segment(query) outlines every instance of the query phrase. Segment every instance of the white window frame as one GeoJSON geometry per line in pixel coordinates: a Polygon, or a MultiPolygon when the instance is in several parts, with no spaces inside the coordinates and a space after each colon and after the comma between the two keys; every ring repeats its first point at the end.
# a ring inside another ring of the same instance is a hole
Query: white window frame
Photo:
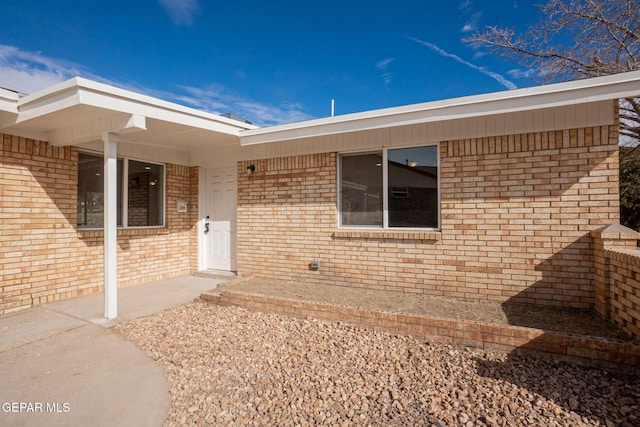
{"type": "Polygon", "coordinates": [[[402,146],[385,147],[374,149],[352,151],[338,152],[337,189],[338,198],[337,203],[338,207],[337,216],[338,229],[374,230],[413,231],[441,231],[441,199],[440,158],[440,143],[433,143],[431,144],[426,144],[402,146]],[[389,202],[388,173],[388,151],[391,150],[411,148],[433,147],[436,146],[437,166],[437,207],[438,225],[436,228],[424,227],[389,227],[389,213],[388,208],[389,202]],[[343,156],[379,153],[382,152],[382,169],[383,226],[379,227],[367,225],[348,225],[346,226],[342,224],[342,160],[343,156]]]}
{"type": "MultiPolygon", "coordinates": [[[[167,199],[167,192],[166,183],[167,175],[166,171],[167,169],[166,164],[147,160],[133,157],[118,156],[118,160],[122,160],[123,167],[122,174],[122,185],[121,198],[120,202],[122,207],[121,220],[122,218],[122,225],[118,225],[118,229],[161,229],[166,227],[167,199]],[[146,226],[128,226],[128,181],[129,161],[134,161],[156,165],[163,167],[162,180],[162,203],[160,215],[162,219],[162,225],[146,226]]],[[[102,230],[104,227],[86,226],[76,226],[77,230],[87,231],[94,230],[102,230]]],[[[104,153],[83,150],[78,153],[102,157],[104,153]]]]}

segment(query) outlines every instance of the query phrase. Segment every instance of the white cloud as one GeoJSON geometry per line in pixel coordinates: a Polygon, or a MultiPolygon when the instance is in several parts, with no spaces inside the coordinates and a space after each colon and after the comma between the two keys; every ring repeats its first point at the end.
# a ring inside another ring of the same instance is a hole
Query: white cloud
{"type": "Polygon", "coordinates": [[[461,29],[460,31],[463,33],[474,31],[476,27],[470,24],[471,23],[466,23],[461,29]]]}
{"type": "Polygon", "coordinates": [[[443,57],[452,59],[477,71],[497,81],[508,89],[514,89],[518,87],[515,84],[499,74],[488,70],[484,67],[479,66],[469,62],[454,54],[445,51],[436,45],[432,43],[418,39],[414,37],[406,37],[410,40],[427,47],[434,51],[443,57]]]}
{"type": "Polygon", "coordinates": [[[264,104],[230,91],[223,86],[214,84],[201,88],[178,86],[175,92],[151,89],[134,83],[114,82],[96,75],[86,68],[73,62],[49,57],[38,52],[25,51],[15,47],[0,44],[0,87],[28,94],[51,86],[76,76],[81,76],[92,80],[185,105],[217,114],[234,113],[244,117],[260,126],[280,124],[310,119],[311,116],[303,111],[303,106],[296,103],[284,102],[279,106],[264,104]]]}
{"type": "Polygon", "coordinates": [[[513,78],[520,79],[524,78],[527,79],[531,78],[537,75],[538,73],[539,72],[535,69],[525,69],[527,70],[519,69],[512,69],[507,72],[508,75],[513,78]]]}
{"type": "Polygon", "coordinates": [[[473,59],[476,60],[488,55],[489,55],[489,53],[488,51],[478,50],[473,53],[473,59]]]}
{"type": "Polygon", "coordinates": [[[190,26],[193,22],[194,16],[199,12],[200,8],[197,0],[157,0],[166,11],[175,25],[182,26],[190,26]]]}
{"type": "Polygon", "coordinates": [[[395,58],[386,58],[376,63],[376,68],[383,70],[387,69],[388,65],[395,60],[393,59],[395,58]]]}
{"type": "Polygon", "coordinates": [[[303,106],[298,103],[283,101],[280,106],[261,103],[231,91],[219,84],[211,84],[204,87],[179,86],[180,90],[184,91],[184,95],[165,92],[164,97],[168,97],[175,101],[203,110],[218,114],[222,114],[231,112],[247,119],[258,126],[267,126],[306,120],[314,118],[303,111],[303,106]]]}
{"type": "Polygon", "coordinates": [[[391,83],[392,79],[392,75],[391,73],[387,71],[389,64],[390,64],[396,59],[394,58],[386,58],[376,63],[376,68],[377,68],[382,71],[383,71],[382,76],[382,78],[385,84],[388,85],[391,83]]]}
{"type": "Polygon", "coordinates": [[[18,47],[0,44],[0,87],[27,94],[33,93],[74,77],[81,77],[129,90],[139,92],[148,93],[145,89],[135,84],[127,84],[110,80],[94,74],[91,70],[84,66],[68,60],[46,56],[40,52],[34,52],[23,50],[18,47]]]}
{"type": "Polygon", "coordinates": [[[461,32],[464,33],[475,31],[477,29],[477,25],[479,21],[482,16],[482,12],[474,12],[461,29],[461,32]]]}
{"type": "Polygon", "coordinates": [[[458,9],[462,11],[468,11],[473,5],[473,1],[471,0],[467,0],[460,2],[458,5],[458,9]]]}
{"type": "Polygon", "coordinates": [[[75,76],[88,74],[82,66],[69,61],[51,58],[39,52],[33,52],[22,50],[14,46],[0,45],[0,86],[9,89],[24,93],[32,93],[68,79],[75,76]]]}

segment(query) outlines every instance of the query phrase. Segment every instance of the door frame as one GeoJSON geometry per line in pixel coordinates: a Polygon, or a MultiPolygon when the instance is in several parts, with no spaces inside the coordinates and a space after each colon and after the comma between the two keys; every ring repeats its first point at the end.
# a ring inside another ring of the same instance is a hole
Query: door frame
{"type": "MultiPolygon", "coordinates": [[[[212,169],[219,169],[230,168],[231,166],[225,167],[213,167],[211,168],[199,167],[199,181],[198,188],[199,194],[198,217],[197,231],[198,233],[198,271],[202,271],[207,269],[206,248],[206,241],[204,233],[207,213],[208,199],[210,196],[208,193],[208,171],[212,169]]],[[[233,247],[234,246],[237,254],[237,231],[236,234],[236,239],[230,242],[233,247]]],[[[231,271],[237,271],[237,265],[233,266],[231,271]]],[[[237,195],[237,173],[236,171],[236,197],[237,195]]]]}

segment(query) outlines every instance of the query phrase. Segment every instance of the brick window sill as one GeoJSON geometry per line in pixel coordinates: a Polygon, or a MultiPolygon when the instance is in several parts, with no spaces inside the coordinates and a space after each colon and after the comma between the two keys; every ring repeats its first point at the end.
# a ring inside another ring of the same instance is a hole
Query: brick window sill
{"type": "MultiPolygon", "coordinates": [[[[149,228],[118,228],[117,233],[119,237],[139,236],[160,235],[168,235],[169,231],[167,227],[151,227],[149,228]]],[[[86,238],[91,237],[102,237],[104,233],[102,229],[77,229],[78,234],[82,237],[86,238]]]]}
{"type": "Polygon", "coordinates": [[[408,240],[431,241],[437,241],[441,240],[441,231],[429,231],[409,230],[405,231],[395,230],[373,230],[339,229],[333,232],[333,239],[342,239],[365,240],[369,239],[376,240],[408,240]]]}

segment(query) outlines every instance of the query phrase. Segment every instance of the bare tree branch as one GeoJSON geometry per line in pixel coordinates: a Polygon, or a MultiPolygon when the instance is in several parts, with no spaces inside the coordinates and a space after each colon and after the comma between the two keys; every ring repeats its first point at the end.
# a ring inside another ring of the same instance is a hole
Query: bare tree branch
{"type": "MultiPolygon", "coordinates": [[[[547,0],[544,4],[537,6],[541,14],[541,20],[522,34],[516,34],[513,29],[498,27],[488,27],[463,40],[478,48],[487,48],[491,52],[505,59],[517,62],[523,66],[536,71],[540,81],[552,82],[607,75],[640,69],[640,0],[547,0]]],[[[626,213],[640,209],[640,98],[619,100],[620,143],[625,146],[620,148],[620,183],[621,205],[626,213]]],[[[629,225],[640,229],[640,214],[633,212],[629,215],[637,221],[629,225]]]]}

